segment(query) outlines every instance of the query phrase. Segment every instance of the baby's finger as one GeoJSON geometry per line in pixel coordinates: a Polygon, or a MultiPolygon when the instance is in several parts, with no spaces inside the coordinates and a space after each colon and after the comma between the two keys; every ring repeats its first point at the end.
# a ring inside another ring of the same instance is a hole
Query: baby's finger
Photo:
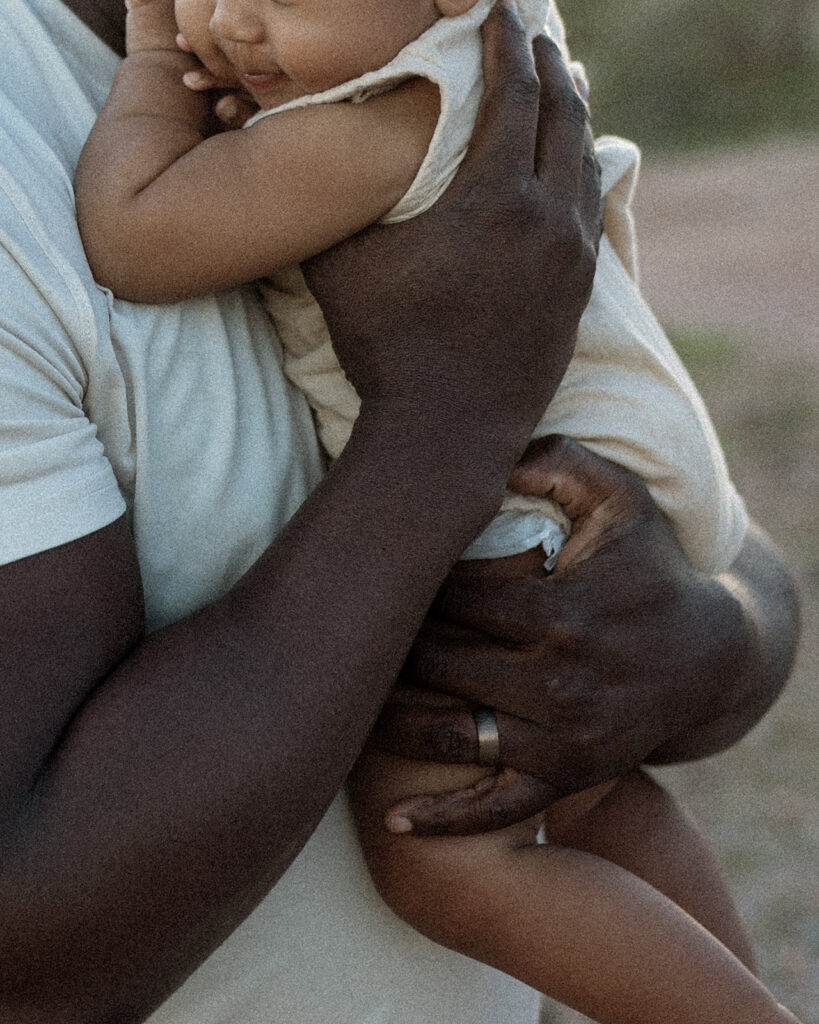
{"type": "Polygon", "coordinates": [[[183,76],[183,82],[186,87],[192,91],[198,92],[207,91],[217,87],[218,84],[216,78],[207,70],[203,68],[200,68],[186,72],[183,76]]]}
{"type": "Polygon", "coordinates": [[[176,35],[176,42],[179,49],[185,52],[190,53],[194,53],[193,49],[187,41],[183,34],[181,32],[176,35]]]}
{"type": "Polygon", "coordinates": [[[213,109],[214,114],[225,127],[232,129],[241,128],[246,121],[258,111],[258,106],[246,96],[232,92],[228,92],[217,100],[213,109]]]}

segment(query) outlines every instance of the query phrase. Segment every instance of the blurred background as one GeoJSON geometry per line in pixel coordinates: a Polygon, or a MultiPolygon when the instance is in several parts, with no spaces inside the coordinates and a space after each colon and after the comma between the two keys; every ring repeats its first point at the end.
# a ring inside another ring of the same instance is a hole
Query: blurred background
{"type": "MultiPolygon", "coordinates": [[[[807,1024],[819,1023],[819,4],[811,0],[561,0],[572,55],[585,63],[591,84],[591,103],[595,132],[629,136],[643,148],[643,165],[635,204],[643,291],[703,393],[721,438],[735,480],[753,515],[773,536],[798,580],[804,603],[804,636],[795,674],[779,704],[746,740],[722,756],[661,772],[661,778],[692,811],[716,850],[757,949],[762,979],[807,1024]]],[[[543,1024],[583,1020],[551,1005],[543,1010],[543,1024]]]]}

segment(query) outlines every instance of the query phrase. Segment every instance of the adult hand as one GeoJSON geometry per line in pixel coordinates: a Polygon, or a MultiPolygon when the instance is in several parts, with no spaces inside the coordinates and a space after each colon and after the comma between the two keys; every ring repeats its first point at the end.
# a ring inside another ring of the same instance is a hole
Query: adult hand
{"type": "Polygon", "coordinates": [[[556,47],[544,37],[535,40],[534,60],[518,18],[505,3],[498,3],[484,26],[485,93],[472,143],[453,184],[430,211],[406,223],[374,226],[305,263],[305,275],[324,312],[339,359],[362,398],[364,413],[369,403],[390,402],[416,415],[440,417],[442,436],[478,436],[490,456],[500,443],[517,455],[556,387],[572,352],[577,324],[590,294],[600,230],[599,171],[594,158],[586,108],[556,47]]]}
{"type": "MultiPolygon", "coordinates": [[[[503,770],[467,791],[404,801],[391,813],[411,820],[416,833],[462,833],[501,827],[534,814],[559,797],[628,772],[677,737],[730,712],[737,699],[725,682],[753,675],[748,663],[760,653],[741,605],[721,583],[692,570],[666,522],[637,478],[606,462],[567,438],[554,437],[533,443],[509,484],[524,493],[549,495],[563,506],[572,522],[572,533],[550,577],[541,571],[504,579],[486,563],[459,563],[441,591],[407,664],[403,680],[496,709],[503,770]]],[[[387,705],[374,734],[374,743],[409,758],[451,762],[477,762],[476,729],[468,706],[448,709],[395,701],[387,705]]]]}

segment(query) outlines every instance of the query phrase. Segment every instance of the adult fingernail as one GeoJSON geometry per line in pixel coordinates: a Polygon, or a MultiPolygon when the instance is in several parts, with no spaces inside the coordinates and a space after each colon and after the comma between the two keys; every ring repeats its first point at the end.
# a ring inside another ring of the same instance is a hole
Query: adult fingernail
{"type": "Polygon", "coordinates": [[[387,827],[390,832],[401,834],[411,832],[413,826],[411,821],[404,816],[398,815],[388,815],[386,822],[387,827]]]}

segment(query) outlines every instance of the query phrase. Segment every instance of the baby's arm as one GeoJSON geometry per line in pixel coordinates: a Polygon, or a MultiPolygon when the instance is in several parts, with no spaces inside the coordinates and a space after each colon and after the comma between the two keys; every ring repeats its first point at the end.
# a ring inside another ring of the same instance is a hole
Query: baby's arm
{"type": "Polygon", "coordinates": [[[128,55],[119,69],[110,94],[80,158],[75,181],[78,219],[89,260],[97,280],[125,299],[150,302],[169,301],[246,282],[315,254],[377,220],[406,192],[424,158],[438,115],[437,89],[417,79],[363,104],[342,103],[304,108],[261,120],[250,129],[206,137],[209,120],[208,99],[185,88],[181,75],[199,66],[193,57],[178,50],[172,0],[134,0],[128,16],[128,55]]]}

